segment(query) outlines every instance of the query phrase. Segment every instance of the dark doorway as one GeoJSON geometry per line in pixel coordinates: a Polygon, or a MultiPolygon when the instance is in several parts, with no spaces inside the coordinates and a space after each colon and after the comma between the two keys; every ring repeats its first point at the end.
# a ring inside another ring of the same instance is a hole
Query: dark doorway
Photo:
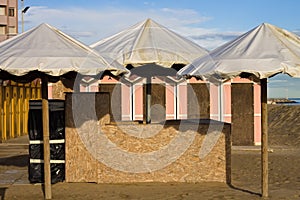
{"type": "Polygon", "coordinates": [[[120,121],[122,120],[121,115],[122,104],[121,101],[121,84],[117,83],[118,84],[100,84],[99,87],[99,92],[109,92],[110,96],[110,111],[111,121],[120,121]]]}
{"type": "MultiPolygon", "coordinates": [[[[165,98],[166,93],[166,89],[164,84],[151,84],[151,112],[150,110],[151,118],[151,123],[158,123],[166,120],[166,96],[165,98]]],[[[143,109],[144,116],[145,116],[146,110],[146,85],[145,83],[143,88],[144,92],[143,99],[144,104],[143,109]]]]}

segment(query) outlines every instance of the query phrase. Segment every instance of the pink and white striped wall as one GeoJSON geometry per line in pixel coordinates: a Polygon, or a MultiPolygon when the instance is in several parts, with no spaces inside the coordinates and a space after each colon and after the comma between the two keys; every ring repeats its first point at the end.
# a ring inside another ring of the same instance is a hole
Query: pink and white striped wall
{"type": "MultiPolygon", "coordinates": [[[[209,84],[210,98],[210,118],[212,119],[231,123],[231,83],[253,83],[254,90],[254,96],[253,94],[254,102],[254,145],[260,145],[261,137],[261,121],[260,98],[260,85],[252,82],[247,79],[236,78],[219,85],[209,84]]],[[[158,78],[154,78],[151,83],[164,84],[166,88],[166,120],[177,119],[187,119],[187,83],[202,83],[204,82],[193,78],[187,81],[183,81],[171,83],[166,82],[158,78]]],[[[143,120],[143,84],[145,83],[145,79],[141,78],[130,84],[121,84],[122,120],[126,121],[131,120],[143,120]]],[[[100,81],[101,84],[116,83],[121,83],[110,77],[106,76],[100,81]]],[[[89,91],[98,91],[97,85],[90,85],[89,91]]],[[[81,91],[87,91],[87,89],[82,86],[81,91]]]]}

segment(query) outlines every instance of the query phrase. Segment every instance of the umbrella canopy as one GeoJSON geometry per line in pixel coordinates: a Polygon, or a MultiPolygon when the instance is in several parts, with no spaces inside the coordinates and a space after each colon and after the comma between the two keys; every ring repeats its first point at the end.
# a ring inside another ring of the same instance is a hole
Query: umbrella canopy
{"type": "Polygon", "coordinates": [[[165,67],[172,67],[173,64],[181,64],[185,65],[190,63],[195,59],[203,55],[207,54],[207,50],[199,46],[193,42],[183,37],[150,19],[148,19],[135,25],[112,36],[95,43],[90,46],[102,55],[108,55],[109,57],[116,58],[119,62],[125,66],[129,64],[133,66],[138,66],[151,63],[165,67]]]}
{"type": "Polygon", "coordinates": [[[194,76],[203,79],[207,79],[223,81],[239,76],[251,76],[253,75],[260,80],[261,84],[261,131],[262,137],[261,142],[262,168],[262,185],[261,183],[263,197],[268,197],[268,127],[267,104],[267,78],[275,75],[279,73],[284,73],[294,77],[300,77],[300,37],[285,30],[269,24],[264,23],[235,39],[212,51],[206,56],[204,56],[196,60],[191,64],[181,69],[177,74],[180,76],[194,76]]]}
{"type": "Polygon", "coordinates": [[[92,49],[51,26],[47,24],[42,24],[24,33],[0,43],[0,72],[4,71],[16,76],[22,76],[30,72],[35,71],[41,72],[53,76],[60,76],[70,72],[77,72],[84,75],[96,75],[104,71],[111,71],[114,75],[118,75],[127,71],[118,63],[102,57],[92,49]]]}
{"type": "Polygon", "coordinates": [[[203,79],[212,78],[222,80],[226,80],[240,75],[243,73],[252,74],[260,79],[267,78],[279,73],[285,73],[294,77],[300,77],[300,38],[296,35],[288,31],[266,23],[264,23],[233,40],[212,51],[207,55],[195,60],[189,65],[181,69],[178,73],[179,76],[194,76],[203,79]]]}

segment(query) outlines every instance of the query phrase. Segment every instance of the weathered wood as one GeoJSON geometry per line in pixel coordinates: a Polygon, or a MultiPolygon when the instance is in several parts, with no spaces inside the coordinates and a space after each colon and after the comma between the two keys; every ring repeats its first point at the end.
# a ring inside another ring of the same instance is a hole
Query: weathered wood
{"type": "Polygon", "coordinates": [[[109,94],[110,102],[110,108],[109,106],[110,111],[111,121],[121,121],[122,119],[122,104],[121,99],[122,95],[121,84],[119,83],[114,83],[110,84],[100,84],[99,87],[99,92],[108,92],[109,94]]]}
{"type": "Polygon", "coordinates": [[[147,77],[146,86],[146,100],[145,107],[146,105],[145,109],[146,108],[145,112],[146,118],[146,122],[147,124],[151,123],[151,77],[147,77]]]}
{"type": "Polygon", "coordinates": [[[45,76],[42,80],[42,109],[43,115],[42,113],[43,121],[43,138],[44,158],[44,179],[45,195],[45,199],[51,199],[52,197],[51,184],[51,177],[50,158],[50,151],[49,132],[49,113],[48,94],[48,80],[45,76]]]}
{"type": "Polygon", "coordinates": [[[152,84],[151,93],[151,115],[151,122],[154,123],[160,123],[166,120],[166,88],[164,84],[152,84]]]}
{"type": "Polygon", "coordinates": [[[188,100],[188,104],[187,106],[188,111],[187,116],[188,114],[188,119],[199,119],[197,118],[205,119],[209,119],[210,117],[210,99],[209,86],[205,83],[189,83],[188,86],[188,92],[187,96],[188,100]]]}
{"type": "Polygon", "coordinates": [[[232,124],[232,139],[233,145],[254,145],[254,100],[253,96],[254,94],[253,87],[253,83],[232,83],[231,90],[231,102],[232,124]]]}
{"type": "Polygon", "coordinates": [[[264,197],[268,197],[268,127],[267,108],[267,80],[266,78],[261,80],[261,132],[262,136],[261,137],[261,156],[262,162],[261,160],[262,166],[262,196],[264,197]]]}
{"type": "Polygon", "coordinates": [[[110,112],[109,107],[110,103],[110,95],[108,92],[104,93],[94,93],[88,92],[90,93],[66,93],[65,110],[65,124],[66,128],[65,132],[66,144],[65,156],[66,160],[66,169],[65,167],[66,182],[97,182],[97,161],[94,157],[90,155],[85,145],[79,145],[82,144],[82,139],[78,132],[80,127],[85,126],[84,124],[91,120],[95,120],[94,117],[96,117],[99,125],[95,130],[95,127],[87,125],[86,130],[84,137],[88,137],[92,142],[98,135],[97,130],[106,124],[110,124],[110,112]],[[96,131],[96,134],[92,134],[96,131]]]}

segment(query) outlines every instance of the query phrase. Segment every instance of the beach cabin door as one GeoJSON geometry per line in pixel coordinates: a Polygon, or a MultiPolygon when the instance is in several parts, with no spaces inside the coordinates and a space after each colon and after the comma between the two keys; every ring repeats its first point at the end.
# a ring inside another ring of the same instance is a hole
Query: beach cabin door
{"type": "MultiPolygon", "coordinates": [[[[151,123],[157,123],[162,122],[166,120],[166,89],[165,84],[151,84],[151,123]]],[[[144,107],[143,113],[146,113],[146,89],[146,84],[144,84],[143,90],[144,88],[143,97],[144,104],[143,109],[144,107]]]]}
{"type": "Polygon", "coordinates": [[[254,145],[254,108],[253,87],[253,83],[232,83],[231,97],[232,99],[231,103],[232,121],[232,127],[231,125],[232,133],[232,139],[233,145],[254,145]]]}

